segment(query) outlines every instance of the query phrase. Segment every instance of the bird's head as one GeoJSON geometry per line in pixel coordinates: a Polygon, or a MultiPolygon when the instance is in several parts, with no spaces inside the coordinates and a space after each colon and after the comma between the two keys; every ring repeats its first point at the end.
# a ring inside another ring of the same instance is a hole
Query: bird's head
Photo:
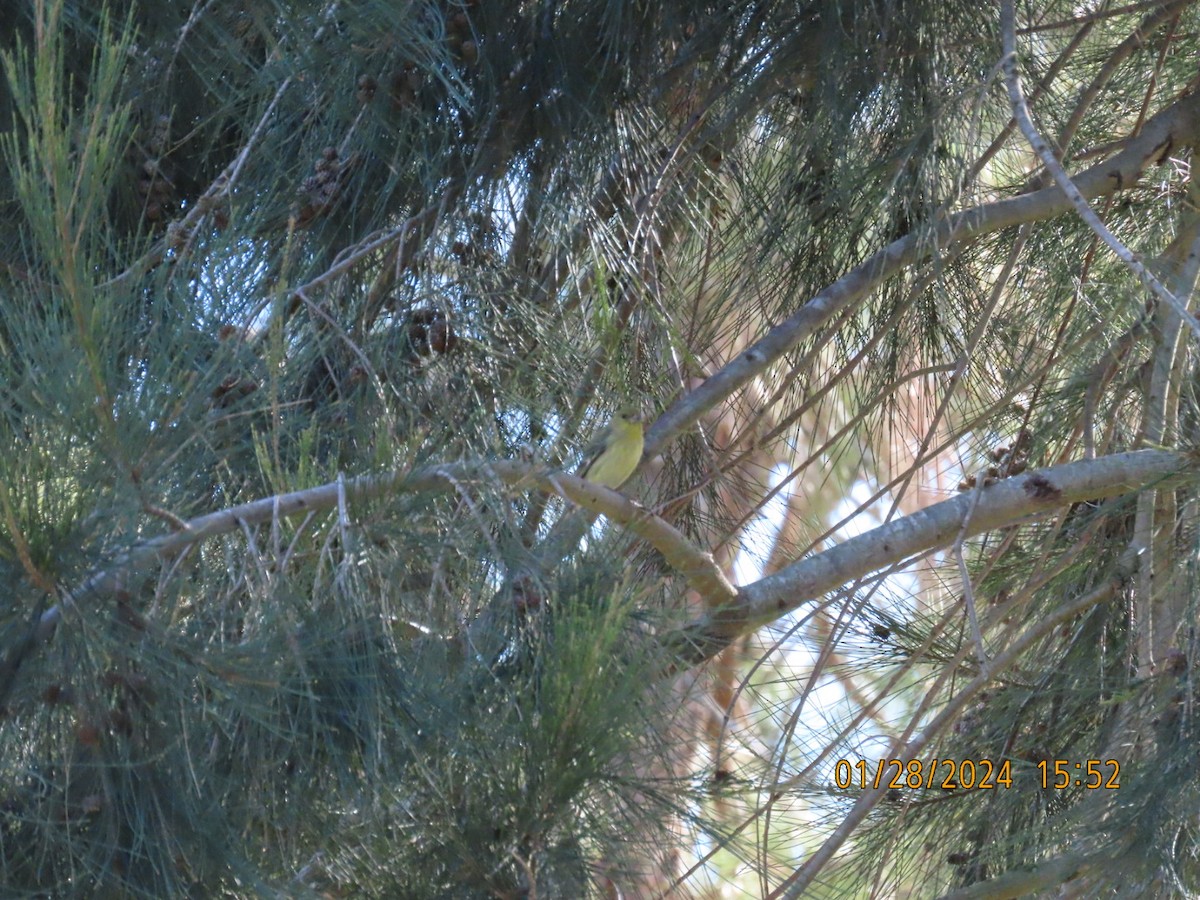
{"type": "Polygon", "coordinates": [[[632,424],[642,422],[643,418],[643,412],[640,406],[633,404],[624,404],[615,412],[615,417],[632,424]]]}

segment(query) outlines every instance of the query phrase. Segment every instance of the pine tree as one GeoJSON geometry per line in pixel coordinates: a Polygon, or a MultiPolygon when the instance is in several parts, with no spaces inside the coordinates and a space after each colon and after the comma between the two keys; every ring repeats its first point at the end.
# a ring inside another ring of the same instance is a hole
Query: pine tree
{"type": "Polygon", "coordinates": [[[1200,217],[1189,162],[1200,131],[1194,50],[1200,6],[1184,0],[1089,8],[1063,3],[830,2],[249,0],[171,4],[12,0],[0,22],[0,585],[0,884],[11,897],[342,896],[401,897],[914,896],[1185,896],[1198,891],[1194,708],[1197,522],[1196,286],[1200,217]],[[648,421],[640,472],[614,492],[574,476],[589,438],[632,402],[648,421]]]}

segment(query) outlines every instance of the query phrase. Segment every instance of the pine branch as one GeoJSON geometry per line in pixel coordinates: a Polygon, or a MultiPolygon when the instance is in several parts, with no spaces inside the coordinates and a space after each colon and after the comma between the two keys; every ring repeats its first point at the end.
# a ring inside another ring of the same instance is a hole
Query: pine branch
{"type": "MultiPolygon", "coordinates": [[[[646,459],[662,451],[669,441],[700,419],[702,415],[764,372],[786,353],[847,307],[859,302],[905,268],[932,255],[936,248],[944,248],[1019,224],[1052,218],[1072,208],[1069,201],[1056,186],[947,215],[931,236],[917,231],[898,239],[817,293],[804,306],[666,411],[646,434],[646,459]]],[[[1111,159],[1095,165],[1073,179],[1080,195],[1089,199],[1131,188],[1144,170],[1163,161],[1165,150],[1192,144],[1200,135],[1200,94],[1184,96],[1149,120],[1139,135],[1130,138],[1124,149],[1111,159]]]]}
{"type": "Polygon", "coordinates": [[[828,550],[796,562],[774,574],[738,589],[737,603],[698,619],[673,639],[673,643],[695,648],[690,657],[694,663],[710,657],[730,642],[885,567],[952,544],[970,512],[970,520],[964,538],[1022,522],[1043,518],[1073,503],[1110,497],[1151,487],[1162,488],[1178,483],[1197,467],[1191,453],[1151,450],[1142,450],[1064,464],[1005,479],[983,488],[977,500],[972,492],[938,503],[849,539],[828,550]]]}

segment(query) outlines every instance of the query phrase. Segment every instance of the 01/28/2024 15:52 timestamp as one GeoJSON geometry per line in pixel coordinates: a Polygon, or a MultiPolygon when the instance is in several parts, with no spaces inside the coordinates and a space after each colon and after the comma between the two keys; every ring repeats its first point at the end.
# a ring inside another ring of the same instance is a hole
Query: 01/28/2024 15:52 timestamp
{"type": "MultiPolygon", "coordinates": [[[[880,759],[873,762],[838,760],[834,768],[834,784],[840,789],[878,787],[885,786],[891,789],[937,788],[946,790],[1011,788],[1013,784],[1012,760],[993,761],[988,759],[972,760],[934,759],[928,762],[921,760],[880,759]]],[[[1072,787],[1091,789],[1119,789],[1120,764],[1116,759],[1075,761],[1055,759],[1038,761],[1035,766],[1042,788],[1060,790],[1072,787]]]]}

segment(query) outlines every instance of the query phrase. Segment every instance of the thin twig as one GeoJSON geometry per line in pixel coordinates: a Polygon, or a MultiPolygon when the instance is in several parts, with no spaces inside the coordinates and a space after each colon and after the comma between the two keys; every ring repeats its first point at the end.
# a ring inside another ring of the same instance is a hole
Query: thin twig
{"type": "MultiPolygon", "coordinates": [[[[1170,0],[1160,5],[1160,9],[1146,16],[1134,31],[1109,53],[1103,64],[1089,83],[1081,92],[1078,100],[1059,137],[1059,146],[1064,155],[1085,115],[1105,86],[1130,56],[1145,45],[1148,35],[1165,21],[1177,14],[1193,0],[1170,0]]],[[[1130,132],[1131,136],[1138,134],[1142,123],[1142,115],[1130,132]]]]}
{"type": "Polygon", "coordinates": [[[979,623],[970,574],[965,560],[964,547],[971,519],[978,505],[986,479],[986,471],[980,470],[976,475],[976,481],[970,505],[964,517],[961,529],[955,539],[953,548],[960,576],[963,596],[981,668],[983,674],[987,675],[989,663],[979,623]]]}
{"type": "Polygon", "coordinates": [[[28,579],[46,594],[54,594],[56,589],[52,578],[41,569],[33,559],[30,546],[17,519],[6,484],[0,480],[0,507],[3,513],[4,521],[15,551],[28,579]]]}
{"type": "Polygon", "coordinates": [[[1090,24],[1119,16],[1167,5],[1171,0],[1144,0],[1140,2],[1087,14],[1026,27],[1019,29],[1018,33],[1023,35],[1071,27],[1086,24],[1090,24]]]}
{"type": "MultiPolygon", "coordinates": [[[[824,288],[791,315],[663,413],[646,434],[646,458],[652,458],[704,414],[750,382],[837,315],[860,302],[874,290],[910,266],[949,246],[1031,221],[1047,220],[1071,209],[1071,203],[1057,187],[1048,187],[947,215],[931,229],[897,239],[824,288]]],[[[1092,197],[1108,195],[1134,183],[1145,168],[1158,159],[1164,147],[1173,142],[1181,145],[1193,141],[1200,132],[1200,94],[1184,96],[1149,120],[1140,134],[1132,138],[1120,153],[1080,174],[1074,181],[1081,194],[1092,197]]]]}
{"type": "MultiPolygon", "coordinates": [[[[1143,285],[1178,314],[1200,340],[1200,325],[1185,307],[1107,227],[1096,214],[1033,123],[1021,89],[1017,71],[1014,27],[1015,17],[1013,0],[1002,0],[1001,19],[1006,83],[1016,119],[1024,135],[1076,212],[1131,270],[1143,285]]],[[[1159,157],[1170,149],[1169,140],[1160,151],[1159,157]]]]}

